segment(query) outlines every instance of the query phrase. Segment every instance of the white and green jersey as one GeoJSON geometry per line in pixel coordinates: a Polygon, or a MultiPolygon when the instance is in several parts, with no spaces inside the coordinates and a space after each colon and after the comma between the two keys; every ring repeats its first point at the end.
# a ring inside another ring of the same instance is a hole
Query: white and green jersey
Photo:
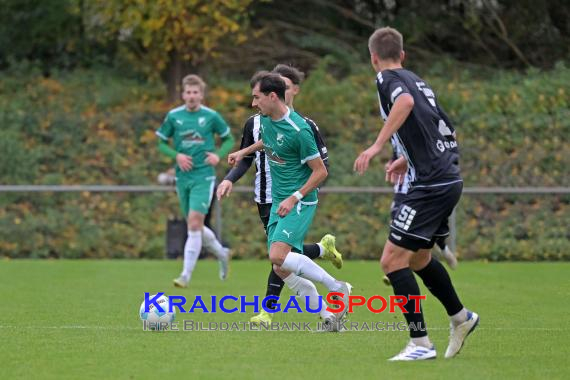
{"type": "MultiPolygon", "coordinates": [[[[274,204],[278,203],[290,196],[301,188],[307,181],[313,172],[306,162],[321,157],[311,128],[302,116],[289,109],[282,119],[274,121],[268,116],[261,116],[260,136],[263,141],[265,153],[270,166],[272,181],[271,189],[274,204]]],[[[317,193],[316,189],[305,195],[303,200],[309,202],[317,201],[317,193]]]]}
{"type": "Polygon", "coordinates": [[[187,110],[186,106],[184,105],[173,109],[167,114],[161,126],[155,133],[162,139],[167,142],[172,137],[174,144],[174,148],[178,153],[182,153],[192,157],[193,169],[188,172],[182,172],[176,165],[177,176],[184,175],[192,175],[192,173],[209,166],[213,172],[213,167],[204,162],[207,158],[206,153],[215,151],[215,134],[224,137],[230,134],[230,128],[220,114],[212,109],[202,105],[199,110],[192,112],[187,110]]]}

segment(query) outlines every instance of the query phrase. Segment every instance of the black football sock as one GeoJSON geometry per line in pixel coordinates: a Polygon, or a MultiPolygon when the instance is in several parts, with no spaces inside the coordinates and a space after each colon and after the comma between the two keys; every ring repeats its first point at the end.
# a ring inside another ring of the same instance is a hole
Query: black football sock
{"type": "MultiPolygon", "coordinates": [[[[284,285],[284,281],[278,276],[272,268],[270,273],[268,277],[268,282],[267,286],[266,297],[270,296],[274,296],[279,297],[281,293],[282,289],[284,285]]],[[[275,304],[278,300],[270,299],[267,303],[267,308],[272,310],[275,309],[275,304]]]]}
{"type": "Polygon", "coordinates": [[[320,248],[318,244],[316,243],[312,243],[314,244],[304,244],[303,247],[303,255],[308,257],[313,260],[314,260],[319,257],[320,257],[320,248]]]}
{"type": "Polygon", "coordinates": [[[454,288],[448,273],[442,264],[438,261],[432,258],[428,265],[422,269],[415,272],[423,281],[428,290],[443,304],[449,316],[454,315],[463,309],[463,306],[454,288]]]}
{"type": "Polygon", "coordinates": [[[408,301],[404,308],[408,313],[403,313],[410,330],[410,338],[420,338],[428,335],[421,308],[419,313],[415,313],[415,301],[408,298],[411,295],[420,296],[420,290],[416,280],[410,268],[403,268],[387,274],[387,275],[391,282],[395,295],[400,296],[404,296],[408,301]]]}

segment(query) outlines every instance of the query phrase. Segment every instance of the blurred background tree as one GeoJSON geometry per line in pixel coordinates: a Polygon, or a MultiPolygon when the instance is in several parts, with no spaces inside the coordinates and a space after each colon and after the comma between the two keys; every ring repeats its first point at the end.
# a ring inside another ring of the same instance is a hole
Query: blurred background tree
{"type": "MultiPolygon", "coordinates": [[[[409,66],[428,81],[458,129],[465,186],[570,186],[570,68],[569,1],[561,0],[537,2],[502,0],[311,0],[209,0],[0,0],[0,178],[0,184],[74,185],[79,184],[153,185],[157,174],[173,163],[157,153],[155,131],[167,111],[179,103],[180,77],[192,71],[204,75],[209,85],[207,103],[222,113],[237,134],[251,111],[247,80],[253,72],[282,62],[296,65],[309,74],[295,107],[317,120],[327,141],[331,159],[329,186],[385,186],[381,163],[390,153],[388,148],[365,177],[353,175],[352,160],[374,137],[381,125],[366,39],[376,27],[391,25],[403,32],[409,66]]],[[[33,195],[26,193],[0,194],[0,256],[25,257],[163,257],[165,219],[179,211],[173,194],[95,194],[86,192],[33,195]]],[[[459,244],[465,256],[500,260],[570,260],[570,197],[566,195],[540,196],[464,196],[458,210],[459,244]]],[[[334,229],[350,257],[373,258],[382,245],[391,196],[328,195],[320,208],[310,240],[334,229]]],[[[256,238],[250,232],[260,228],[255,211],[241,212],[252,207],[251,194],[242,194],[223,204],[225,233],[238,256],[266,256],[262,229],[256,238]]],[[[221,176],[227,167],[221,164],[217,172],[221,176]]],[[[240,183],[250,184],[252,173],[240,183]]]]}
{"type": "Polygon", "coordinates": [[[221,73],[226,77],[243,78],[270,62],[291,62],[306,70],[314,68],[324,56],[332,57],[335,64],[329,67],[339,75],[349,74],[355,63],[367,62],[367,37],[375,28],[388,25],[398,28],[406,37],[406,49],[416,65],[431,65],[443,59],[498,68],[525,69],[529,67],[552,68],[557,61],[566,60],[570,57],[570,6],[567,0],[553,0],[538,2],[527,0],[436,0],[432,1],[396,0],[213,0],[209,1],[189,0],[0,0],[0,69],[26,60],[41,66],[45,76],[54,70],[101,65],[123,68],[124,72],[164,81],[168,100],[178,98],[177,84],[186,72],[221,73]]]}
{"type": "Polygon", "coordinates": [[[245,40],[245,30],[248,25],[248,8],[253,0],[127,0],[117,1],[95,0],[87,3],[87,13],[89,17],[87,28],[89,33],[96,36],[101,42],[116,41],[127,61],[150,77],[160,76],[166,84],[168,100],[179,99],[179,84],[183,76],[190,72],[201,73],[208,60],[216,57],[216,52],[221,40],[226,44],[234,43],[239,44],[245,40]]]}

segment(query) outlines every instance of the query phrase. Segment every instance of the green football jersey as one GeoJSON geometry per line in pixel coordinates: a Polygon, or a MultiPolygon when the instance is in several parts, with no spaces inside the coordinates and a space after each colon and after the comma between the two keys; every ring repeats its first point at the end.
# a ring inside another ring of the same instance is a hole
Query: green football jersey
{"type": "MultiPolygon", "coordinates": [[[[311,128],[306,122],[303,117],[290,109],[281,120],[275,121],[265,115],[261,117],[260,137],[263,141],[264,148],[270,167],[272,182],[271,187],[273,202],[280,202],[290,196],[304,185],[313,172],[306,162],[320,157],[311,128]]],[[[305,195],[303,201],[317,201],[317,193],[316,189],[305,195]]]]}
{"type": "Polygon", "coordinates": [[[167,114],[161,126],[155,133],[162,139],[167,142],[171,137],[174,143],[174,148],[178,153],[182,153],[192,157],[193,169],[188,172],[182,172],[176,165],[177,176],[191,176],[192,173],[208,167],[213,168],[205,162],[206,158],[206,152],[215,152],[215,140],[214,135],[217,134],[221,137],[227,136],[230,132],[230,128],[220,114],[213,110],[202,105],[198,111],[190,112],[184,105],[173,109],[167,114]]]}

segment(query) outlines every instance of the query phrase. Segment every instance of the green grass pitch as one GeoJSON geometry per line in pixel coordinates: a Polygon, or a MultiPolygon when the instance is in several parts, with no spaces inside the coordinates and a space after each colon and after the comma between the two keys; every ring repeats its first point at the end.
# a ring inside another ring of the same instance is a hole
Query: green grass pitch
{"type": "MultiPolygon", "coordinates": [[[[427,325],[438,352],[437,360],[408,363],[389,363],[386,359],[400,351],[407,341],[407,332],[382,331],[331,333],[313,333],[304,331],[144,332],[137,314],[144,292],[164,291],[169,295],[184,295],[191,301],[195,295],[263,295],[269,263],[261,261],[234,261],[229,279],[225,283],[218,280],[216,262],[209,260],[199,261],[190,289],[174,289],[170,281],[179,273],[181,261],[0,261],[0,379],[47,379],[167,379],[176,378],[199,379],[412,379],[570,379],[568,361],[570,337],[568,263],[518,263],[488,264],[480,262],[463,262],[451,274],[463,302],[481,315],[480,327],[469,338],[460,355],[451,360],[442,359],[447,345],[448,321],[443,309],[421,284],[422,294],[428,294],[424,307],[427,325]]],[[[348,261],[341,272],[324,262],[324,267],[339,278],[354,283],[354,293],[366,296],[393,294],[381,282],[381,272],[377,262],[348,261]]],[[[204,314],[200,312],[193,315],[178,313],[177,321],[188,319],[205,322],[246,322],[252,314],[204,314]]],[[[403,321],[402,315],[383,313],[377,316],[360,307],[349,319],[356,322],[403,321]]],[[[275,322],[317,322],[314,315],[290,313],[276,315],[275,322]]]]}

